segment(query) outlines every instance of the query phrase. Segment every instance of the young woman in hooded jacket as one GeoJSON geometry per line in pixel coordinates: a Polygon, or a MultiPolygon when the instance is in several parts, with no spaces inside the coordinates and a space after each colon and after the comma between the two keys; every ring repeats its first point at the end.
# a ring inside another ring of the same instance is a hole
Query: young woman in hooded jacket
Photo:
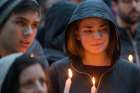
{"type": "Polygon", "coordinates": [[[50,69],[50,78],[49,82],[50,84],[49,89],[49,93],[65,93],[64,91],[66,87],[68,87],[66,83],[69,79],[71,82],[69,89],[69,93],[91,93],[92,88],[92,87],[96,88],[94,93],[140,93],[140,67],[139,67],[134,64],[129,63],[124,60],[119,58],[120,52],[120,44],[117,29],[116,22],[115,24],[114,18],[111,11],[108,7],[103,1],[99,0],[93,0],[91,1],[86,1],[79,4],[79,5],[75,10],[72,16],[68,26],[66,30],[66,45],[65,45],[67,53],[68,53],[69,57],[59,61],[53,64],[50,69]],[[70,77],[69,78],[68,71],[69,68],[72,72],[72,76],[70,77]],[[95,80],[95,86],[92,82],[93,76],[95,80]]]}

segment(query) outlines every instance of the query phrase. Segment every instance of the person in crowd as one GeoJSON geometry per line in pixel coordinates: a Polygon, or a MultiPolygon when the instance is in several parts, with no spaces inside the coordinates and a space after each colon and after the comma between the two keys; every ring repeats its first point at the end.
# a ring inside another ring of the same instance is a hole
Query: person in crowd
{"type": "Polygon", "coordinates": [[[41,6],[43,14],[44,13],[48,12],[47,11],[48,6],[47,5],[47,0],[37,0],[41,6]]]}
{"type": "Polygon", "coordinates": [[[0,57],[3,57],[12,53],[19,52],[27,53],[29,54],[33,54],[39,58],[44,65],[48,66],[48,62],[46,60],[45,56],[43,55],[43,51],[37,40],[35,40],[35,35],[36,37],[37,30],[41,17],[41,12],[39,3],[35,0],[0,0],[0,57]]]}
{"type": "Polygon", "coordinates": [[[111,4],[112,0],[102,0],[111,8],[112,5],[111,4]]]}
{"type": "Polygon", "coordinates": [[[121,57],[124,59],[129,61],[130,62],[135,63],[139,65],[140,65],[140,46],[139,48],[140,42],[140,25],[139,21],[140,22],[139,18],[140,16],[140,12],[139,7],[140,7],[139,3],[140,5],[140,0],[112,0],[112,7],[116,15],[116,20],[118,25],[120,37],[121,43],[121,57]]]}
{"type": "Polygon", "coordinates": [[[58,61],[60,62],[55,62],[51,67],[49,71],[49,83],[50,85],[48,89],[49,89],[49,93],[65,93],[64,90],[69,91],[68,93],[140,93],[140,67],[135,64],[132,64],[120,58],[120,45],[118,32],[114,17],[109,7],[101,0],[89,0],[79,4],[79,5],[75,10],[71,18],[68,26],[66,30],[66,37],[65,35],[66,41],[66,50],[68,54],[69,57],[61,60],[58,61]]]}
{"type": "Polygon", "coordinates": [[[24,53],[13,53],[15,54],[11,54],[0,59],[0,93],[49,93],[47,92],[48,84],[46,71],[44,65],[41,65],[39,61],[39,60],[32,56],[23,54],[24,53]]]}
{"type": "Polygon", "coordinates": [[[64,44],[65,46],[65,38],[64,40],[65,35],[65,31],[64,31],[69,21],[70,17],[71,17],[73,12],[77,5],[69,2],[67,2],[61,1],[56,3],[50,8],[49,8],[46,14],[48,14],[45,17],[45,25],[38,31],[37,38],[44,47],[45,55],[49,63],[52,64],[54,62],[67,56],[67,55],[65,52],[64,44]]]}
{"type": "Polygon", "coordinates": [[[74,4],[78,4],[83,1],[85,0],[47,0],[46,4],[47,8],[51,8],[55,3],[60,2],[69,2],[74,4]]]}

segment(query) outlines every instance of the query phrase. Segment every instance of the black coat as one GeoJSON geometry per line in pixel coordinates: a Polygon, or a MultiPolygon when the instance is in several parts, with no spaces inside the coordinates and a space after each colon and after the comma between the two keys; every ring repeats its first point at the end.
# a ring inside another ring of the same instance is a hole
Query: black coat
{"type": "MultiPolygon", "coordinates": [[[[134,64],[133,64],[126,62],[125,61],[120,59],[120,61],[119,59],[115,65],[114,63],[114,66],[106,72],[101,75],[98,85],[98,92],[96,93],[140,93],[140,67],[138,67],[134,64]]],[[[71,68],[73,73],[71,89],[70,88],[70,93],[90,93],[90,90],[92,86],[91,80],[87,73],[83,70],[81,64],[76,65],[71,63],[70,62],[68,58],[66,58],[62,60],[59,62],[55,62],[57,63],[53,64],[50,70],[50,82],[49,93],[63,93],[66,79],[67,79],[68,74],[67,73],[68,68],[71,68]]]]}

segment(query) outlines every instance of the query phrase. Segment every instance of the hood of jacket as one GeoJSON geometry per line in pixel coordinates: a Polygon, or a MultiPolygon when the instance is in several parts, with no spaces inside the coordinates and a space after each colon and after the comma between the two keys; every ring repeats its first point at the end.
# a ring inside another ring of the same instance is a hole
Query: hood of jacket
{"type": "Polygon", "coordinates": [[[49,48],[56,49],[62,51],[63,51],[64,45],[64,34],[65,36],[64,30],[66,27],[70,19],[75,8],[76,8],[76,4],[71,3],[62,1],[56,3],[50,8],[49,8],[46,16],[45,23],[45,31],[46,29],[45,34],[45,48],[49,48]]]}
{"type": "Polygon", "coordinates": [[[22,0],[0,0],[0,25],[4,23],[3,22],[8,16],[11,12],[22,0]]]}
{"type": "MultiPolygon", "coordinates": [[[[7,18],[8,18],[11,13],[15,7],[16,7],[24,0],[0,0],[0,26],[3,24],[6,19],[7,18]]],[[[32,0],[36,3],[38,2],[36,0],[32,0]]]]}
{"type": "MultiPolygon", "coordinates": [[[[86,0],[88,1],[81,2],[77,7],[73,13],[73,14],[70,20],[66,30],[66,40],[68,39],[69,31],[72,31],[70,30],[68,29],[71,28],[72,24],[80,20],[92,17],[102,18],[100,19],[107,20],[109,23],[111,28],[110,33],[110,42],[114,42],[114,40],[117,41],[116,44],[112,44],[111,47],[115,47],[112,51],[111,55],[114,55],[112,56],[113,62],[117,62],[116,61],[120,54],[120,42],[119,38],[117,25],[115,19],[115,17],[113,15],[111,10],[106,4],[103,0],[86,0]]],[[[67,50],[67,46],[66,44],[66,48],[67,50]]],[[[75,30],[71,30],[73,31],[75,30]]]]}
{"type": "Polygon", "coordinates": [[[112,9],[108,9],[110,8],[103,2],[105,1],[99,0],[88,0],[86,1],[79,4],[79,5],[75,10],[70,20],[69,24],[70,24],[76,21],[90,17],[97,17],[107,20],[111,22],[115,25],[116,25],[116,22],[111,10],[112,9]]]}
{"type": "Polygon", "coordinates": [[[9,55],[1,58],[0,61],[0,93],[1,93],[1,89],[5,78],[11,66],[14,62],[16,58],[24,54],[22,53],[16,53],[9,55]]]}

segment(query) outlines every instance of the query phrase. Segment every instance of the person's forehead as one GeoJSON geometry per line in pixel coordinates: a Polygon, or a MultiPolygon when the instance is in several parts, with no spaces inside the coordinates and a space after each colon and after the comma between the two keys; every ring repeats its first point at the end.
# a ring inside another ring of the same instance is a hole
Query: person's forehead
{"type": "Polygon", "coordinates": [[[80,21],[82,22],[80,23],[84,22],[85,24],[85,22],[89,23],[90,22],[94,22],[104,24],[109,22],[101,18],[97,17],[92,17],[90,18],[86,18],[80,21]]]}
{"type": "Polygon", "coordinates": [[[40,21],[40,17],[41,17],[39,13],[36,11],[26,11],[28,12],[18,13],[13,13],[11,16],[15,18],[15,17],[18,18],[29,20],[33,19],[39,21],[40,21]]]}
{"type": "Polygon", "coordinates": [[[40,64],[34,64],[28,67],[26,69],[23,70],[20,77],[21,77],[21,82],[23,82],[24,80],[27,80],[32,78],[33,79],[34,78],[34,79],[38,79],[38,78],[43,77],[45,78],[45,73],[42,67],[41,66],[40,64]],[[23,79],[25,79],[23,80],[23,79]],[[36,69],[37,69],[37,70],[36,69]],[[23,80],[23,81],[22,81],[23,80]]]}
{"type": "Polygon", "coordinates": [[[25,11],[15,12],[14,11],[10,14],[24,15],[22,14],[39,14],[37,15],[41,16],[41,13],[39,11],[33,10],[23,10],[25,11]]]}

